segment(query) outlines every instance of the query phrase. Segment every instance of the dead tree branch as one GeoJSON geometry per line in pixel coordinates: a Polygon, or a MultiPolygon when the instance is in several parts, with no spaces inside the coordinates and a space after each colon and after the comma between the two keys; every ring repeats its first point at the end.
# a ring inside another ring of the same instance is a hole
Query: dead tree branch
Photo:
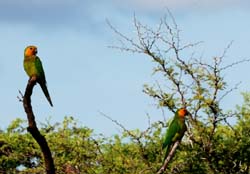
{"type": "Polygon", "coordinates": [[[49,174],[55,174],[55,169],[53,160],[50,149],[45,138],[39,131],[36,125],[35,116],[32,109],[31,102],[31,97],[33,89],[34,85],[35,87],[36,81],[31,79],[28,82],[25,93],[23,97],[23,106],[25,111],[27,115],[28,123],[28,127],[27,129],[28,131],[33,137],[39,145],[42,151],[44,158],[46,173],[49,174]]]}

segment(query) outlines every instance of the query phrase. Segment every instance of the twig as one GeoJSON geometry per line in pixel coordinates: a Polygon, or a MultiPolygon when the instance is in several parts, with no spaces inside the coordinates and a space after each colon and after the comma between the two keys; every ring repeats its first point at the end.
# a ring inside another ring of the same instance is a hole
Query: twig
{"type": "Polygon", "coordinates": [[[116,120],[113,119],[107,115],[99,111],[100,114],[106,118],[110,120],[121,128],[122,128],[124,132],[125,132],[130,136],[133,141],[136,141],[140,149],[140,152],[142,156],[148,167],[151,167],[146,155],[145,154],[145,149],[143,145],[142,140],[141,140],[144,135],[145,137],[145,135],[151,128],[150,126],[146,131],[142,132],[139,136],[137,136],[132,133],[127,129],[120,123],[116,120]]]}
{"type": "Polygon", "coordinates": [[[242,60],[234,62],[230,64],[225,66],[220,69],[221,71],[232,67],[239,64],[246,62],[249,62],[250,60],[250,59],[242,59],[242,60]]]}
{"type": "Polygon", "coordinates": [[[233,44],[234,41],[233,40],[231,41],[230,42],[224,50],[221,56],[220,57],[220,58],[224,58],[226,55],[226,54],[233,44]]]}

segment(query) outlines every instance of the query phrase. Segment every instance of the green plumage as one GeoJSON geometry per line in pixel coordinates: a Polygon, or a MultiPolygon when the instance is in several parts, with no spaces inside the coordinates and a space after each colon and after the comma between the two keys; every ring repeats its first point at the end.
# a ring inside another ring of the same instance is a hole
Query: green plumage
{"type": "Polygon", "coordinates": [[[173,144],[178,140],[180,141],[184,135],[184,134],[187,129],[185,122],[185,118],[183,117],[187,114],[186,109],[184,116],[180,116],[179,113],[179,112],[181,109],[178,110],[177,110],[174,117],[170,123],[166,133],[164,141],[162,147],[163,149],[166,148],[166,154],[164,158],[164,161],[167,156],[173,144]]]}
{"type": "Polygon", "coordinates": [[[29,79],[35,79],[37,83],[41,86],[42,90],[51,106],[53,106],[49,93],[47,88],[45,75],[42,64],[42,63],[37,55],[36,57],[37,50],[35,46],[29,46],[25,49],[24,56],[24,69],[29,77],[31,78],[29,79]]]}

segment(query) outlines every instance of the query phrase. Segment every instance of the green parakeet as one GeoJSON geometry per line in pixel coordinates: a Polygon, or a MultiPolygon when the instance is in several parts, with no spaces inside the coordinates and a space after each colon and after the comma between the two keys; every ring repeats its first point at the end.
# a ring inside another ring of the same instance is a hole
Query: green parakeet
{"type": "Polygon", "coordinates": [[[37,53],[37,47],[35,46],[29,46],[25,48],[24,53],[24,59],[23,66],[24,64],[24,69],[29,77],[30,77],[30,80],[35,80],[41,86],[42,90],[51,106],[53,106],[48,90],[46,85],[46,81],[45,74],[43,68],[42,63],[38,56],[36,55],[37,53]]]}
{"type": "Polygon", "coordinates": [[[184,108],[182,108],[177,110],[174,117],[170,123],[166,133],[164,141],[162,147],[163,149],[166,148],[166,154],[164,158],[164,161],[170,151],[172,146],[177,140],[181,141],[182,137],[183,137],[185,132],[187,129],[185,122],[185,116],[188,115],[188,111],[184,108]]]}

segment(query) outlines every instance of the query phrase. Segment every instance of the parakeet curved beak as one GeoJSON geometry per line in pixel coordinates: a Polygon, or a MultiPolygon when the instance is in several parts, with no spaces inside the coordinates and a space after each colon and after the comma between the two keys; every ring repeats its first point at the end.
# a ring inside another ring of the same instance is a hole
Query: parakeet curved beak
{"type": "Polygon", "coordinates": [[[185,118],[185,119],[189,119],[187,118],[191,116],[191,114],[188,110],[185,118]]]}

